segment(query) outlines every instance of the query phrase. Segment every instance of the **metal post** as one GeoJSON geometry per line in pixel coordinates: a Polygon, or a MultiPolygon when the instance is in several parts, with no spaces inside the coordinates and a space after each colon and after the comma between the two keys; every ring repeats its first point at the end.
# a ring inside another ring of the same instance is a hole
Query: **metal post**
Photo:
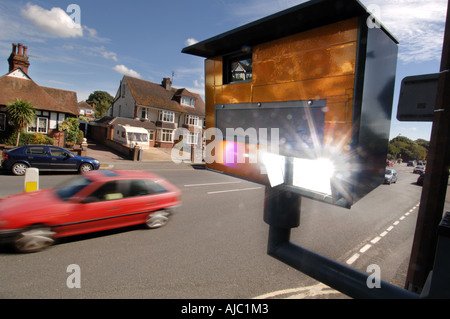
{"type": "Polygon", "coordinates": [[[427,161],[427,168],[424,180],[420,206],[418,214],[418,217],[405,288],[415,292],[420,292],[423,288],[427,278],[433,267],[437,243],[437,232],[439,224],[442,218],[447,188],[450,162],[450,62],[450,0],[448,5],[440,74],[438,88],[437,97],[429,150],[427,161]]]}

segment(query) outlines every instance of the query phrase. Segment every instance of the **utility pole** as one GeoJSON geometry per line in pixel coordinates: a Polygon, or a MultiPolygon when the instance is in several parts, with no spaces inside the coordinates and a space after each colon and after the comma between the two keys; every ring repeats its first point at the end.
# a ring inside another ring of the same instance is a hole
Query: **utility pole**
{"type": "Polygon", "coordinates": [[[445,200],[447,190],[450,164],[450,0],[448,0],[447,13],[440,71],[437,96],[430,143],[430,147],[427,160],[427,167],[423,187],[418,217],[405,288],[411,291],[420,293],[424,286],[427,278],[430,272],[433,268],[438,237],[437,232],[440,221],[442,220],[445,200]]]}

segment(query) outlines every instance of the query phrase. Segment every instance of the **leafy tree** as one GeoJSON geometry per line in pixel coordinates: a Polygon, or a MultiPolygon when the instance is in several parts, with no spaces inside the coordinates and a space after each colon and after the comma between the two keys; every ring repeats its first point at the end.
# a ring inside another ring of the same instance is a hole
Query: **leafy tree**
{"type": "Polygon", "coordinates": [[[429,141],[421,140],[413,141],[406,137],[402,136],[398,136],[391,140],[388,147],[388,153],[389,157],[394,159],[401,158],[405,161],[414,160],[425,160],[427,156],[429,141]]]}
{"type": "Polygon", "coordinates": [[[6,110],[8,119],[11,125],[14,126],[17,130],[16,146],[19,146],[20,134],[27,126],[35,121],[36,117],[35,108],[30,102],[23,100],[17,98],[14,102],[10,103],[6,106],[6,110]]]}
{"type": "Polygon", "coordinates": [[[90,94],[88,99],[85,101],[89,104],[94,104],[95,114],[95,118],[100,118],[104,116],[111,105],[114,99],[108,92],[102,91],[94,91],[94,92],[90,94]]]}
{"type": "Polygon", "coordinates": [[[78,138],[79,130],[79,123],[78,118],[74,117],[69,117],[71,118],[67,118],[63,121],[59,127],[59,131],[66,131],[66,141],[76,143],[78,138]]]}

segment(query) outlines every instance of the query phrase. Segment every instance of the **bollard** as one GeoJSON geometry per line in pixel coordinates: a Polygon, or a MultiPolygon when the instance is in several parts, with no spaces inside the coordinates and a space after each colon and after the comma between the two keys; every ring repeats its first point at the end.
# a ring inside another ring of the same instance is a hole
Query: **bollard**
{"type": "Polygon", "coordinates": [[[39,170],[36,168],[28,168],[25,173],[24,185],[23,190],[25,192],[31,192],[39,190],[39,170]]]}

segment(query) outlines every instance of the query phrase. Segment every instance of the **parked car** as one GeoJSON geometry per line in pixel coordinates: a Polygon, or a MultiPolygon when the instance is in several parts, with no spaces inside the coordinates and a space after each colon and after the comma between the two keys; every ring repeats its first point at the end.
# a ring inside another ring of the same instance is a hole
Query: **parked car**
{"type": "Polygon", "coordinates": [[[3,152],[2,167],[10,171],[16,175],[24,175],[27,168],[32,167],[42,170],[78,170],[80,173],[99,169],[100,165],[99,161],[95,159],[76,155],[66,149],[54,146],[44,145],[28,145],[26,146],[16,148],[3,152]]]}
{"type": "Polygon", "coordinates": [[[408,166],[414,167],[415,165],[414,161],[410,161],[407,163],[407,167],[408,166]]]}
{"type": "Polygon", "coordinates": [[[413,169],[413,173],[418,174],[424,173],[425,171],[425,167],[423,166],[417,166],[413,169]]]}
{"type": "Polygon", "coordinates": [[[396,183],[398,179],[398,174],[396,170],[388,168],[388,169],[385,170],[385,175],[384,182],[387,184],[396,183]]]}
{"type": "Polygon", "coordinates": [[[166,224],[173,209],[180,204],[180,190],[161,177],[147,172],[98,170],[89,172],[70,180],[55,188],[13,195],[0,200],[0,238],[12,244],[17,252],[35,252],[50,246],[58,238],[139,224],[143,224],[148,228],[157,228],[166,224]]]}
{"type": "Polygon", "coordinates": [[[423,186],[423,182],[425,174],[423,173],[421,173],[417,180],[416,184],[422,186],[423,186]]]}

